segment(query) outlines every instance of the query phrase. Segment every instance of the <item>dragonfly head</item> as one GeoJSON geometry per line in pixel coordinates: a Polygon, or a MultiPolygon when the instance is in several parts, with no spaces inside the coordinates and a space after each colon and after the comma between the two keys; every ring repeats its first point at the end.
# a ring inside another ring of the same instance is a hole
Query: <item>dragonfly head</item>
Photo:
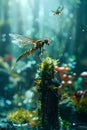
{"type": "Polygon", "coordinates": [[[44,41],[45,44],[49,45],[49,39],[47,38],[45,38],[44,41]]]}

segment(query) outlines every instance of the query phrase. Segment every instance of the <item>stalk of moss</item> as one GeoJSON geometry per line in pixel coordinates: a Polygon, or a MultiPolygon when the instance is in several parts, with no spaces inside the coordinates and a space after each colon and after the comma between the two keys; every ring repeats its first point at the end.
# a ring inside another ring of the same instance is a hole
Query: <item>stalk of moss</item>
{"type": "Polygon", "coordinates": [[[58,120],[58,86],[60,85],[59,82],[55,76],[55,71],[54,66],[55,66],[54,62],[56,62],[50,58],[46,58],[41,64],[38,73],[39,71],[38,75],[40,83],[39,86],[40,95],[41,107],[41,122],[42,130],[55,130],[53,129],[57,130],[59,129],[58,120]]]}

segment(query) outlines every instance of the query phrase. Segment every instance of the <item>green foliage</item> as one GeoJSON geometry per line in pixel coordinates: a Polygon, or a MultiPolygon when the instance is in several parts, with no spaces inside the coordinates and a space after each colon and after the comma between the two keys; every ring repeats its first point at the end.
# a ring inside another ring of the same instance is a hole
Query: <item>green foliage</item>
{"type": "Polygon", "coordinates": [[[47,58],[43,59],[42,63],[40,65],[41,71],[44,71],[46,68],[49,69],[54,65],[57,65],[57,61],[53,59],[49,58],[51,57],[45,57],[47,58]]]}
{"type": "Polygon", "coordinates": [[[47,78],[48,79],[53,77],[55,72],[54,67],[54,66],[58,64],[56,60],[49,58],[51,57],[46,57],[45,60],[44,58],[42,62],[39,66],[39,70],[37,71],[36,78],[45,78],[46,79],[47,78]]]}
{"type": "Polygon", "coordinates": [[[82,113],[82,112],[86,114],[87,114],[87,97],[81,100],[83,101],[80,102],[78,107],[77,108],[78,112],[82,113]]]}
{"type": "Polygon", "coordinates": [[[70,130],[70,126],[71,126],[70,122],[67,120],[63,120],[59,114],[58,118],[59,122],[59,128],[65,130],[70,130]]]}
{"type": "Polygon", "coordinates": [[[70,130],[70,122],[66,120],[63,120],[63,130],[70,130]]]}
{"type": "Polygon", "coordinates": [[[29,125],[34,127],[35,126],[36,126],[38,121],[37,112],[35,111],[24,110],[21,108],[18,109],[18,110],[10,112],[9,114],[8,112],[7,119],[9,120],[16,124],[21,124],[28,123],[29,125]]]}
{"type": "Polygon", "coordinates": [[[73,98],[72,96],[72,100],[76,108],[76,111],[80,113],[84,113],[87,114],[87,92],[85,90],[82,96],[79,100],[74,96],[73,98]]]}

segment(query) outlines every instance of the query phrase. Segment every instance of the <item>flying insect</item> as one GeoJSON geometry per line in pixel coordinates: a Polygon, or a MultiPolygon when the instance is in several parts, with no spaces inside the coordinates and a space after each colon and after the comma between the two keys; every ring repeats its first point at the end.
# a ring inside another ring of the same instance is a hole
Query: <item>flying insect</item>
{"type": "Polygon", "coordinates": [[[32,54],[34,52],[39,49],[40,51],[40,53],[42,53],[44,45],[47,44],[45,45],[49,45],[49,39],[47,38],[40,40],[34,40],[25,36],[24,36],[17,34],[8,34],[11,36],[12,40],[12,42],[19,46],[19,47],[24,48],[25,46],[29,46],[31,43],[34,47],[30,49],[29,49],[23,53],[17,58],[16,63],[21,59],[27,56],[28,55],[32,54]]]}
{"type": "Polygon", "coordinates": [[[53,15],[60,15],[62,13],[63,7],[58,6],[60,7],[56,8],[58,9],[54,11],[52,9],[53,15]]]}

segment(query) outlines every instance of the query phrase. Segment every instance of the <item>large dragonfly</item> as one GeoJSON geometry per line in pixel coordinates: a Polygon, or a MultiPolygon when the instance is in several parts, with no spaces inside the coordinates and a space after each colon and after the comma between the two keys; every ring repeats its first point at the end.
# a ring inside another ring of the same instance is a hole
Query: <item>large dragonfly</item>
{"type": "Polygon", "coordinates": [[[16,63],[21,59],[27,56],[28,55],[32,54],[34,52],[39,49],[40,50],[40,54],[41,54],[45,43],[46,44],[49,45],[49,39],[47,38],[40,40],[35,40],[28,38],[28,37],[17,34],[8,34],[11,36],[12,40],[12,42],[16,44],[17,45],[22,48],[31,44],[35,46],[34,47],[30,49],[29,49],[23,53],[17,58],[16,63]]]}

